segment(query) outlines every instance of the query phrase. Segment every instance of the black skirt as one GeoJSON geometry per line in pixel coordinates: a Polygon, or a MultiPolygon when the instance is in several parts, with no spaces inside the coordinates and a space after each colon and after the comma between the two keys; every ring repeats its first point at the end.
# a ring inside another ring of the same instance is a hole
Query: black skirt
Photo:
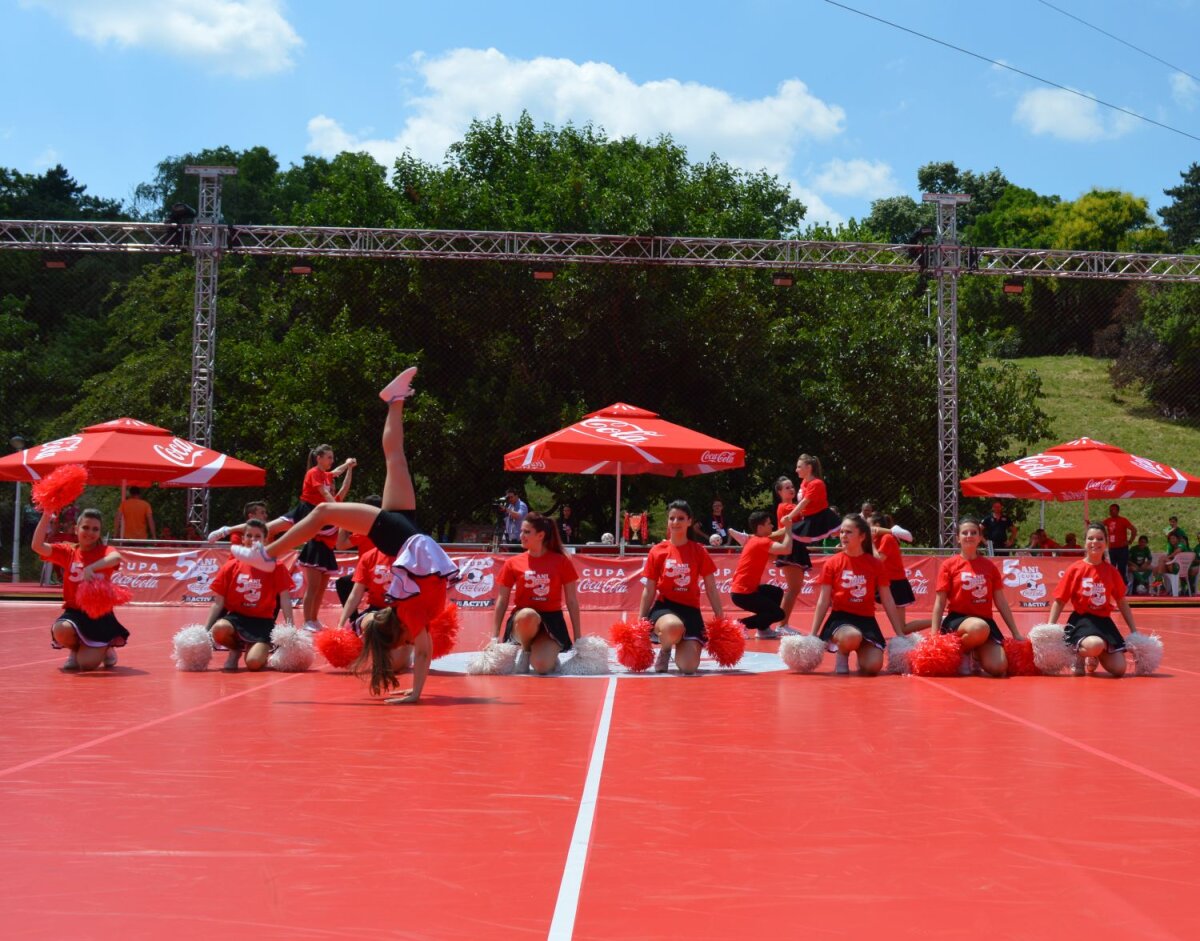
{"type": "Polygon", "coordinates": [[[657,598],[648,616],[651,623],[656,623],[662,617],[669,614],[677,616],[683,624],[685,629],[684,638],[698,640],[702,643],[708,641],[702,614],[699,608],[663,599],[657,598]]]}
{"type": "Polygon", "coordinates": [[[316,569],[327,572],[335,573],[339,570],[334,551],[325,543],[314,539],[304,544],[298,557],[297,564],[303,567],[316,569]]]}
{"type": "Polygon", "coordinates": [[[847,612],[831,611],[820,631],[820,639],[832,645],[834,632],[841,626],[850,626],[860,630],[864,641],[880,649],[886,649],[886,641],[874,616],[865,616],[847,612]]]}
{"type": "Polygon", "coordinates": [[[414,511],[395,511],[381,510],[367,535],[371,542],[385,555],[393,557],[399,555],[404,545],[410,537],[421,532],[416,525],[414,511]]]}
{"type": "MultiPolygon", "coordinates": [[[[911,584],[907,578],[897,580],[890,581],[890,589],[894,603],[897,607],[902,608],[910,605],[915,602],[915,595],[911,584]]],[[[876,595],[877,603],[881,600],[877,590],[876,595]]]]}
{"type": "Polygon", "coordinates": [[[296,524],[300,522],[305,518],[316,508],[315,505],[303,501],[299,501],[297,505],[287,512],[281,518],[296,524]]]}
{"type": "Polygon", "coordinates": [[[233,612],[227,610],[222,613],[221,618],[229,622],[234,628],[240,640],[245,644],[270,643],[270,635],[275,626],[275,620],[267,618],[260,618],[233,612]]]}
{"type": "Polygon", "coordinates": [[[1108,653],[1119,652],[1125,649],[1124,637],[1120,633],[1115,623],[1111,618],[1095,615],[1090,615],[1073,612],[1069,617],[1064,633],[1064,638],[1069,645],[1076,646],[1087,637],[1096,635],[1105,641],[1108,653]]]}
{"type": "MultiPolygon", "coordinates": [[[[117,619],[111,611],[98,618],[92,618],[81,610],[73,608],[65,608],[54,621],[65,621],[72,624],[81,642],[88,647],[120,647],[125,645],[130,633],[117,619]]],[[[62,645],[55,640],[52,633],[51,646],[60,649],[62,645]]]]}
{"type": "MultiPolygon", "coordinates": [[[[554,640],[558,643],[562,651],[567,651],[571,649],[573,644],[563,611],[557,611],[537,611],[541,621],[539,633],[543,630],[554,640]]],[[[515,610],[508,618],[504,634],[504,641],[509,643],[513,638],[513,623],[516,612],[515,610]]]]}
{"type": "Polygon", "coordinates": [[[802,517],[792,528],[793,541],[809,544],[819,542],[837,534],[840,528],[841,520],[837,513],[828,507],[813,514],[802,517]]]}
{"type": "Polygon", "coordinates": [[[969,618],[977,618],[985,622],[989,629],[989,642],[1003,645],[1004,638],[998,626],[993,618],[978,615],[950,612],[944,617],[939,629],[939,633],[944,634],[956,632],[963,621],[969,618]]]}

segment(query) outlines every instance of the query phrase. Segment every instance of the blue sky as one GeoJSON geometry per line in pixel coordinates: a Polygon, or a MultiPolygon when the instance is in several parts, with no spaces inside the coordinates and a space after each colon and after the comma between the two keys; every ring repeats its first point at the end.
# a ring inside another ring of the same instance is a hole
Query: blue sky
{"type": "MultiPolygon", "coordinates": [[[[1200,142],[1117,113],[818,0],[728,3],[607,0],[604,4],[291,0],[0,0],[0,59],[5,91],[0,106],[0,165],[38,173],[60,161],[93,195],[127,199],[162,158],[211,146],[267,146],[285,166],[308,153],[330,156],[342,149],[367,150],[386,163],[405,149],[436,162],[473,116],[515,118],[524,107],[540,122],[595,122],[614,136],[671,134],[697,161],[712,153],[747,169],[766,168],[792,184],[816,221],[864,216],[873,198],[916,192],[915,169],[932,160],[954,160],[962,170],[1000,168],[1014,183],[1071,199],[1094,187],[1123,189],[1148,199],[1152,211],[1167,203],[1162,194],[1200,154],[1200,142]]],[[[1081,91],[1200,137],[1200,88],[1196,38],[1200,36],[1200,0],[1053,0],[1055,5],[1167,61],[1173,69],[1082,25],[1038,0],[985,4],[968,0],[845,0],[849,5],[1081,91]]]]}

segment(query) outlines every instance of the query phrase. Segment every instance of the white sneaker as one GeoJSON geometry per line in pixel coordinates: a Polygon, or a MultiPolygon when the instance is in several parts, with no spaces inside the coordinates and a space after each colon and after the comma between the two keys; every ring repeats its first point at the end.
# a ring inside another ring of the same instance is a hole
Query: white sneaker
{"type": "Polygon", "coordinates": [[[523,649],[517,655],[514,664],[514,673],[519,674],[524,674],[529,672],[530,668],[530,653],[523,649]]]}
{"type": "Polygon", "coordinates": [[[230,552],[233,557],[248,564],[257,569],[264,571],[272,571],[276,565],[276,560],[267,554],[266,548],[260,543],[254,546],[238,545],[232,546],[230,552]]]}
{"type": "Polygon", "coordinates": [[[313,633],[317,633],[323,629],[323,625],[318,621],[314,620],[304,622],[303,626],[303,630],[313,633]]]}
{"type": "Polygon", "coordinates": [[[658,673],[664,673],[668,671],[670,662],[671,651],[667,648],[661,648],[658,652],[654,666],[654,671],[658,673]]]}
{"type": "Polygon", "coordinates": [[[838,651],[835,657],[835,662],[834,673],[838,675],[848,675],[850,672],[849,665],[848,654],[838,651]]]}
{"type": "Polygon", "coordinates": [[[780,626],[776,629],[781,636],[800,636],[803,632],[785,624],[780,626]]]}
{"type": "Polygon", "coordinates": [[[77,660],[76,651],[70,650],[68,655],[61,668],[63,670],[78,670],[79,668],[77,660]]]}
{"type": "Polygon", "coordinates": [[[417,367],[413,366],[404,370],[391,381],[379,394],[380,398],[385,402],[389,403],[409,398],[412,394],[412,382],[417,372],[417,367]]]}
{"type": "Polygon", "coordinates": [[[208,543],[212,543],[225,540],[230,534],[230,527],[226,526],[222,526],[210,533],[207,538],[208,543]]]}
{"type": "Polygon", "coordinates": [[[1071,672],[1073,676],[1086,676],[1086,666],[1083,657],[1077,657],[1072,665],[1071,672]]]}
{"type": "Polygon", "coordinates": [[[117,655],[115,650],[110,647],[107,648],[103,664],[104,668],[111,669],[117,665],[117,655]]]}

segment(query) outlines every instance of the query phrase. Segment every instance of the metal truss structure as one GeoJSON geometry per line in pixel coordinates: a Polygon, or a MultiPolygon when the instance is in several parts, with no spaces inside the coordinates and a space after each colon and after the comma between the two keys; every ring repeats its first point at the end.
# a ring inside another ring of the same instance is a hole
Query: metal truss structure
{"type": "MultiPolygon", "coordinates": [[[[211,446],[219,261],[223,254],[273,256],[519,262],[529,264],[607,264],[788,270],[797,269],[925,274],[937,278],[938,377],[938,486],[941,545],[952,546],[958,501],[957,281],[963,275],[1200,283],[1200,256],[960,246],[957,236],[956,207],[968,198],[958,194],[926,194],[937,210],[936,238],[929,244],[894,244],[798,240],[761,240],[618,235],[330,227],[230,226],[220,223],[220,181],[237,170],[229,167],[187,167],[186,172],[200,176],[200,208],[193,223],[77,222],[34,220],[0,220],[0,249],[64,252],[191,253],[197,260],[189,432],[196,443],[211,446]]],[[[207,530],[207,491],[189,491],[188,521],[200,531],[207,530]]]]}

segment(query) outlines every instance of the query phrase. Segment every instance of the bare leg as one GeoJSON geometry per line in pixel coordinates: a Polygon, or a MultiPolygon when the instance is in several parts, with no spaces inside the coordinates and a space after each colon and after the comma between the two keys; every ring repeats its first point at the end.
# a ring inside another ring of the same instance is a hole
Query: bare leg
{"type": "Polygon", "coordinates": [[[684,638],[677,643],[675,649],[675,659],[677,670],[686,675],[696,674],[699,668],[702,650],[702,643],[696,638],[684,638]]]}
{"type": "Polygon", "coordinates": [[[321,503],[301,521],[272,542],[266,548],[266,554],[275,560],[289,550],[303,544],[325,526],[331,525],[359,534],[368,534],[378,515],[379,509],[365,504],[351,503],[321,503]]]}
{"type": "Polygon", "coordinates": [[[546,675],[555,671],[558,665],[559,644],[547,633],[542,633],[534,639],[530,652],[530,661],[533,671],[540,675],[546,675]]]}
{"type": "Polygon", "coordinates": [[[386,467],[386,474],[382,497],[382,508],[391,511],[415,510],[416,506],[415,493],[404,449],[404,429],[403,422],[404,400],[400,399],[389,403],[381,441],[386,467]]]}
{"type": "Polygon", "coordinates": [[[305,592],[302,606],[305,623],[319,622],[319,612],[330,577],[330,573],[321,570],[306,568],[304,572],[305,592]]]}
{"type": "Polygon", "coordinates": [[[990,635],[989,627],[986,622],[978,618],[967,618],[959,626],[957,630],[964,651],[972,651],[986,643],[990,635]]]}
{"type": "Polygon", "coordinates": [[[986,643],[976,649],[976,655],[980,664],[985,672],[993,677],[1004,677],[1007,672],[1007,659],[1002,644],[986,643]]]}
{"type": "Polygon", "coordinates": [[[655,624],[654,631],[658,634],[661,646],[654,667],[655,672],[664,672],[668,671],[672,650],[683,640],[685,628],[681,620],[675,614],[668,614],[659,618],[655,624]]]}
{"type": "Polygon", "coordinates": [[[251,671],[260,671],[266,667],[270,654],[270,645],[267,643],[254,643],[245,654],[245,664],[247,669],[251,671]]]}
{"type": "Polygon", "coordinates": [[[799,594],[803,587],[805,574],[805,570],[794,566],[786,566],[782,568],[787,585],[780,604],[784,614],[781,626],[788,626],[792,612],[799,594]]]}
{"type": "Polygon", "coordinates": [[[862,634],[857,628],[847,625],[842,625],[835,630],[832,636],[832,640],[842,654],[848,654],[861,648],[863,639],[862,634]]]}
{"type": "Polygon", "coordinates": [[[882,668],[884,659],[882,650],[870,643],[861,643],[858,649],[857,662],[858,670],[861,675],[873,676],[878,674],[882,668]]]}

